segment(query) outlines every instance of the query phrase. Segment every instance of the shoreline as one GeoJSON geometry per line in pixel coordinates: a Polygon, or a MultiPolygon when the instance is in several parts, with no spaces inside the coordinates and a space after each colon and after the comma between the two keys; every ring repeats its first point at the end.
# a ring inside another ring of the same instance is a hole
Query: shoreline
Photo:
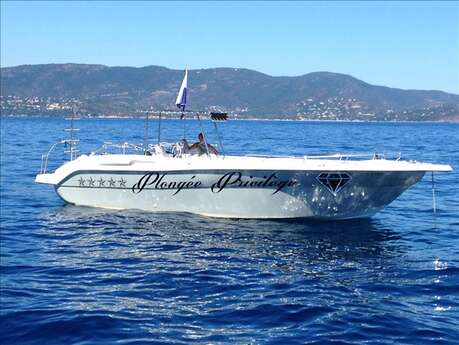
{"type": "MultiPolygon", "coordinates": [[[[429,120],[423,121],[395,120],[352,120],[335,120],[329,119],[325,120],[317,119],[291,119],[269,118],[231,118],[227,121],[255,121],[278,122],[306,122],[329,123],[376,123],[380,124],[385,123],[408,123],[453,124],[459,124],[459,118],[456,120],[444,121],[446,120],[433,121],[429,120]]],[[[145,117],[139,116],[85,116],[79,118],[82,120],[102,119],[111,120],[131,120],[136,119],[141,120],[145,120],[145,117]]],[[[69,115],[5,115],[1,114],[0,118],[43,118],[64,119],[69,115]]],[[[164,118],[163,116],[162,121],[177,120],[181,120],[179,117],[170,117],[164,118]]],[[[184,118],[182,120],[193,121],[198,121],[194,118],[184,118]]],[[[158,119],[152,116],[149,120],[155,121],[158,119]]],[[[204,118],[201,120],[209,120],[208,118],[204,118]]]]}

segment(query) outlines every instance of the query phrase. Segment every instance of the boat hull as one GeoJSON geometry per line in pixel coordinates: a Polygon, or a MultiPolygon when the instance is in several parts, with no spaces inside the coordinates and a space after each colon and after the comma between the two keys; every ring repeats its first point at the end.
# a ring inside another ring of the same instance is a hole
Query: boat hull
{"type": "Polygon", "coordinates": [[[257,170],[246,170],[130,171],[101,171],[93,170],[72,172],[55,186],[57,194],[66,202],[77,205],[115,209],[135,209],[157,212],[187,212],[215,217],[271,219],[294,218],[343,219],[370,217],[389,204],[408,188],[423,177],[425,171],[387,171],[383,172],[365,171],[315,171],[257,170]]]}

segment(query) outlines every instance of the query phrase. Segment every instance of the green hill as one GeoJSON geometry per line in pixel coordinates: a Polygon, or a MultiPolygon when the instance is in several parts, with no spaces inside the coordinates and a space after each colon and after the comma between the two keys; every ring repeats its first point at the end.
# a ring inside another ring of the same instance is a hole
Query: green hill
{"type": "MultiPolygon", "coordinates": [[[[231,112],[241,117],[361,120],[457,120],[459,116],[459,96],[439,91],[407,90],[371,85],[348,75],[326,72],[316,72],[294,77],[275,77],[251,70],[231,68],[189,70],[189,108],[197,110],[221,110],[231,112]]],[[[95,115],[121,115],[138,114],[150,109],[170,109],[174,107],[174,100],[184,72],[157,66],[140,67],[111,67],[100,65],[70,64],[48,64],[44,65],[26,65],[1,69],[2,114],[37,113],[56,113],[69,111],[67,105],[74,99],[80,101],[85,112],[95,115]]]]}

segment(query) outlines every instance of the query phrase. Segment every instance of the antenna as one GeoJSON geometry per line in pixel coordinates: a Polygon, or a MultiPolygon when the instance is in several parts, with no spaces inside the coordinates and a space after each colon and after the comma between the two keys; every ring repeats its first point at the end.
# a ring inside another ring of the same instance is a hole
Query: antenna
{"type": "Polygon", "coordinates": [[[72,110],[71,117],[69,118],[64,118],[69,121],[70,121],[70,127],[65,129],[65,131],[69,132],[69,138],[62,141],[65,143],[65,148],[64,152],[70,154],[70,159],[71,161],[75,159],[76,157],[77,152],[79,151],[76,146],[79,141],[75,136],[74,132],[79,130],[80,129],[74,127],[74,121],[80,119],[76,117],[76,112],[77,112],[75,104],[72,106],[72,110]]]}
{"type": "Polygon", "coordinates": [[[162,112],[160,111],[158,115],[158,145],[160,145],[161,135],[161,118],[162,112]]]}
{"type": "Polygon", "coordinates": [[[436,213],[436,208],[437,210],[436,204],[435,189],[434,172],[433,170],[431,173],[432,195],[432,201],[433,213],[436,213]]]}
{"type": "Polygon", "coordinates": [[[146,114],[145,129],[144,146],[144,153],[146,156],[148,151],[148,147],[149,129],[149,113],[147,110],[146,114]]]}

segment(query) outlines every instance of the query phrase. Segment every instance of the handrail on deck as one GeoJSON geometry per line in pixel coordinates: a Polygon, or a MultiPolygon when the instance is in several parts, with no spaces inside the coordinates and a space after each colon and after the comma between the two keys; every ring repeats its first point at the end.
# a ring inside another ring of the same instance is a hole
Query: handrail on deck
{"type": "Polygon", "coordinates": [[[131,144],[127,142],[121,143],[104,142],[99,148],[92,152],[91,151],[91,155],[94,155],[101,152],[104,154],[107,154],[109,148],[116,148],[121,149],[122,153],[122,154],[126,154],[127,149],[131,149],[135,151],[143,151],[144,149],[142,144],[131,144]]]}
{"type": "MultiPolygon", "coordinates": [[[[108,154],[108,148],[116,148],[121,149],[123,155],[128,150],[140,151],[146,155],[150,155],[153,153],[166,153],[171,154],[175,157],[181,157],[185,152],[181,143],[179,142],[173,143],[165,142],[161,142],[157,144],[149,144],[146,148],[141,144],[132,144],[128,142],[118,143],[108,142],[104,142],[99,148],[91,153],[92,156],[102,152],[102,154],[108,154]]],[[[391,152],[389,153],[369,153],[347,154],[313,155],[298,156],[286,155],[273,155],[251,154],[244,155],[247,157],[278,158],[292,158],[308,160],[309,159],[326,159],[349,160],[355,158],[365,158],[374,160],[383,159],[390,159],[401,160],[401,152],[391,152]]],[[[40,173],[46,173],[49,155],[54,149],[56,145],[68,142],[68,140],[63,140],[52,145],[47,154],[42,155],[42,160],[40,169],[40,173]]]]}
{"type": "Polygon", "coordinates": [[[396,160],[401,160],[401,153],[399,152],[397,153],[373,153],[351,154],[341,154],[319,155],[307,155],[303,156],[283,155],[275,155],[253,154],[248,154],[244,156],[250,157],[273,158],[289,158],[306,159],[304,160],[311,159],[327,159],[348,160],[354,158],[365,158],[377,160],[378,159],[387,159],[390,157],[396,160]]]}
{"type": "MultiPolygon", "coordinates": [[[[101,146],[89,155],[108,154],[110,148],[114,148],[121,149],[121,154],[127,154],[127,150],[139,151],[145,155],[158,154],[163,153],[172,155],[178,158],[183,157],[184,154],[188,153],[184,146],[183,140],[178,142],[162,142],[155,144],[148,144],[146,149],[143,144],[132,144],[127,142],[121,143],[104,142],[101,146]]],[[[220,147],[219,145],[215,144],[216,147],[220,147]]]]}
{"type": "Polygon", "coordinates": [[[373,153],[351,154],[342,154],[320,155],[315,155],[309,156],[305,155],[303,159],[329,159],[348,160],[354,158],[370,158],[374,160],[381,159],[390,159],[391,156],[393,158],[391,159],[400,160],[401,158],[401,152],[398,152],[394,153],[373,153]]]}
{"type": "Polygon", "coordinates": [[[42,154],[41,159],[40,174],[45,174],[47,170],[49,156],[54,149],[58,144],[64,144],[68,141],[66,140],[62,140],[53,144],[52,144],[50,148],[46,154],[42,154]]]}

